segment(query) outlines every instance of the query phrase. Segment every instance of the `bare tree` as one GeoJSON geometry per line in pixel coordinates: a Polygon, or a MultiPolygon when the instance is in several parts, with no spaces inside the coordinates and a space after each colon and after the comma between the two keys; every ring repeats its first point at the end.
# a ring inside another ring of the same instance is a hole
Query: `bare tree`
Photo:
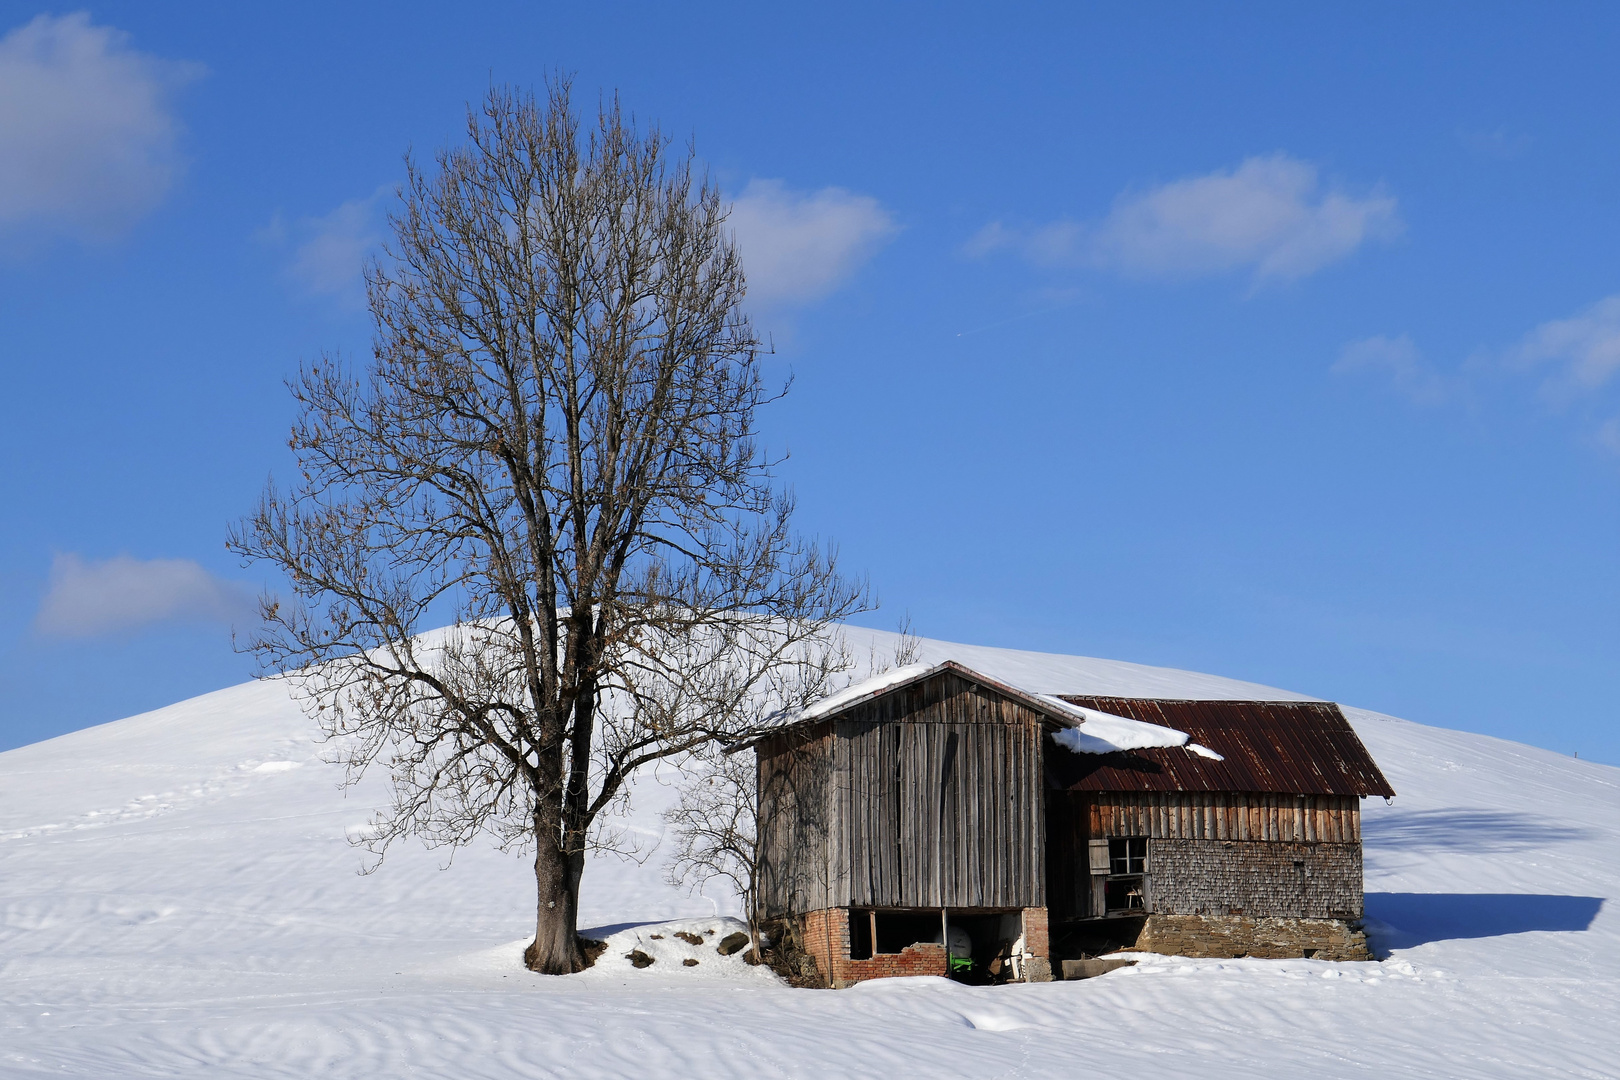
{"type": "MultiPolygon", "coordinates": [[[[758,831],[759,785],[756,754],[713,742],[693,755],[680,784],[677,802],[663,814],[677,845],[666,866],[666,881],[696,891],[716,879],[728,882],[743,903],[755,956],[759,956],[759,890],[762,854],[758,831]]],[[[758,721],[747,733],[756,735],[777,720],[789,718],[838,687],[838,677],[855,666],[842,635],[827,635],[822,644],[804,649],[793,662],[778,665],[771,673],[768,692],[757,697],[752,708],[758,721]]],[[[888,655],[869,648],[865,677],[870,678],[917,662],[921,646],[908,613],[899,624],[899,635],[888,655]]]]}
{"type": "Polygon", "coordinates": [[[678,845],[665,869],[667,882],[700,891],[710,882],[720,878],[734,890],[742,904],[755,957],[760,956],[758,929],[758,890],[761,857],[757,827],[757,797],[756,756],[750,748],[733,754],[710,752],[689,763],[690,774],[682,781],[677,802],[663,814],[678,845]]]}
{"type": "Polygon", "coordinates": [[[904,614],[897,628],[897,638],[889,655],[880,657],[875,648],[869,649],[868,666],[869,676],[874,676],[894,669],[911,665],[918,662],[921,654],[921,640],[915,633],[909,612],[904,614]]]}
{"type": "MultiPolygon", "coordinates": [[[[759,837],[757,760],[754,751],[713,741],[692,753],[683,770],[676,803],[665,811],[664,818],[678,846],[664,868],[668,883],[697,891],[716,879],[727,882],[737,895],[744,910],[754,955],[760,956],[758,890],[761,870],[759,837]]],[[[748,707],[754,721],[739,733],[752,735],[782,719],[791,717],[832,691],[834,680],[854,663],[842,634],[830,633],[816,641],[803,643],[795,657],[775,666],[748,707]]]]}
{"type": "Polygon", "coordinates": [[[405,834],[455,846],[488,832],[504,845],[533,850],[537,890],[536,935],[525,956],[533,970],[565,974],[585,965],[577,933],[579,887],[589,847],[608,841],[595,826],[641,765],[697,750],[746,726],[775,673],[819,647],[824,626],[865,606],[865,589],[839,576],[832,556],[790,530],[791,505],[755,442],[755,408],[772,398],[758,372],[759,343],[740,306],[746,282],[719,193],[654,129],[641,134],[613,100],[583,133],[564,79],[545,98],[497,89],[468,117],[466,145],[439,152],[432,170],[410,158],[389,245],[365,278],[376,331],[373,360],[361,371],[329,356],[305,366],[290,386],[301,410],[290,437],[300,476],[288,491],[271,486],[229,539],[233,551],[274,564],[292,583],[290,601],[263,600],[264,625],[251,642],[265,670],[290,677],[356,780],[373,764],[389,770],[395,799],[377,820],[376,853],[405,834]]]}

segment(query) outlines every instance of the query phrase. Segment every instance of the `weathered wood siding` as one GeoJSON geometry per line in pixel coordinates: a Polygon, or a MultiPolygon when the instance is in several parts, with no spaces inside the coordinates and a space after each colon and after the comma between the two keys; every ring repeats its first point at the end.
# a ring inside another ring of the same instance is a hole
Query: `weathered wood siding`
{"type": "Polygon", "coordinates": [[[1292,842],[1360,843],[1359,800],[1353,796],[1300,796],[1254,793],[1192,792],[1089,792],[1089,830],[1093,836],[1141,836],[1165,838],[1292,842]]]}
{"type": "Polygon", "coordinates": [[[855,708],[839,718],[833,751],[842,829],[834,833],[834,863],[849,868],[847,903],[856,907],[1044,907],[1044,834],[1041,795],[1041,715],[950,673],[942,675],[855,708]]]}
{"type": "Polygon", "coordinates": [[[950,673],[943,674],[854,707],[836,718],[829,733],[811,741],[784,736],[760,744],[760,816],[764,869],[761,899],[769,914],[833,907],[936,908],[1034,908],[1046,905],[1041,715],[950,673]]]}
{"type": "Polygon", "coordinates": [[[840,905],[833,895],[828,839],[833,818],[832,736],[829,730],[783,736],[758,746],[758,834],[763,854],[758,899],[768,918],[840,905]]]}

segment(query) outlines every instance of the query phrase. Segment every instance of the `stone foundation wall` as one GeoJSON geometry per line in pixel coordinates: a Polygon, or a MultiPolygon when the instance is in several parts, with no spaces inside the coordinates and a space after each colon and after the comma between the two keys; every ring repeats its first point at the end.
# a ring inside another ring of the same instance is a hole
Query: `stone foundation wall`
{"type": "Polygon", "coordinates": [[[1327,960],[1350,961],[1370,959],[1365,932],[1343,919],[1330,919],[1199,915],[1169,915],[1156,913],[1149,915],[1135,946],[1138,950],[1191,957],[1232,958],[1247,956],[1263,958],[1287,958],[1310,957],[1327,960]]]}
{"type": "Polygon", "coordinates": [[[1248,916],[1270,918],[1357,920],[1363,915],[1363,864],[1360,844],[1153,838],[1150,857],[1151,911],[1171,915],[1248,916]]]}

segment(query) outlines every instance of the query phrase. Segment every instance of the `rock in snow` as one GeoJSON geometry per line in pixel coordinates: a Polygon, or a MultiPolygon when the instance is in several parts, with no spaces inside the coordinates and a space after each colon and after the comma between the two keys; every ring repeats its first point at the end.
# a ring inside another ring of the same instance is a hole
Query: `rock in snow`
{"type": "MultiPolygon", "coordinates": [[[[607,947],[592,970],[552,979],[525,972],[520,954],[534,911],[527,861],[480,845],[455,856],[403,845],[370,877],[352,845],[387,792],[371,780],[344,795],[306,720],[278,684],[249,684],[0,755],[0,1077],[805,1076],[1475,1077],[1616,1077],[1620,1046],[1620,770],[1504,741],[1344,710],[1401,797],[1364,804],[1369,926],[1383,963],[1144,958],[1135,966],[1082,982],[974,989],[936,979],[882,980],[842,992],[796,991],[717,946],[743,929],[730,895],[688,895],[663,883],[660,812],[673,798],[669,765],[638,777],[626,831],[643,839],[645,859],[594,858],[585,877],[581,910],[607,947]],[[636,951],[654,960],[638,971],[627,957],[636,951]]],[[[921,663],[951,659],[1035,693],[1303,699],[1301,695],[1212,676],[1130,664],[924,641],[921,663]]],[[[854,651],[889,652],[892,636],[851,628],[854,651]]]]}

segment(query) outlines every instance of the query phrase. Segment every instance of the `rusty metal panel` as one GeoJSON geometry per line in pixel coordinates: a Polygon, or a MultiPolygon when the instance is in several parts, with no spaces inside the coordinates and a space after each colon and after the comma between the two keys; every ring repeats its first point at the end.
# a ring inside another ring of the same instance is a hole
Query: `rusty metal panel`
{"type": "Polygon", "coordinates": [[[1336,705],[1323,702],[1219,701],[1147,699],[1062,695],[1064,701],[1116,715],[1186,731],[1193,740],[1221,754],[1225,760],[1215,762],[1180,749],[1146,749],[1107,755],[1048,753],[1053,783],[1066,789],[1092,791],[1211,791],[1360,796],[1396,794],[1336,705]]]}

